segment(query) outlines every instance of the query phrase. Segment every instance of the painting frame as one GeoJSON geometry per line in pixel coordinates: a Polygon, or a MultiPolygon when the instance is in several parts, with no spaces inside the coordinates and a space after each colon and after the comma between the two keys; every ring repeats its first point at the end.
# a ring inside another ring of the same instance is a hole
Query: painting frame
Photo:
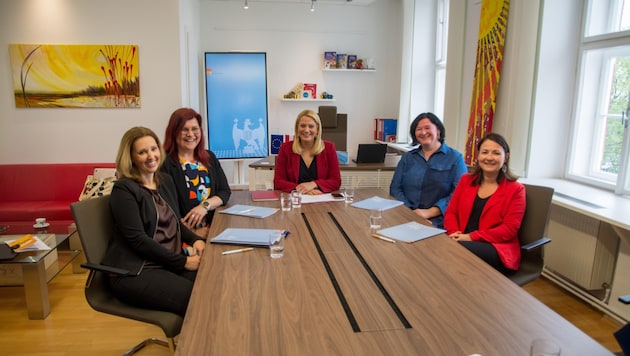
{"type": "Polygon", "coordinates": [[[16,108],[140,108],[141,106],[138,45],[126,44],[9,44],[13,89],[16,108]]]}

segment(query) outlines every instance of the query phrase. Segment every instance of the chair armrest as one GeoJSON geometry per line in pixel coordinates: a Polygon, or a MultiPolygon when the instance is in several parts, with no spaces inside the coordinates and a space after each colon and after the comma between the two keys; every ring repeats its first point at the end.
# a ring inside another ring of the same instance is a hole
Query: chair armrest
{"type": "Polygon", "coordinates": [[[528,244],[524,245],[521,246],[521,250],[527,252],[531,251],[547,243],[551,242],[551,239],[547,237],[543,237],[541,238],[528,244]]]}
{"type": "Polygon", "coordinates": [[[109,266],[98,264],[87,263],[83,263],[82,262],[81,267],[91,270],[103,272],[113,274],[124,276],[129,274],[129,271],[124,269],[109,266]]]}

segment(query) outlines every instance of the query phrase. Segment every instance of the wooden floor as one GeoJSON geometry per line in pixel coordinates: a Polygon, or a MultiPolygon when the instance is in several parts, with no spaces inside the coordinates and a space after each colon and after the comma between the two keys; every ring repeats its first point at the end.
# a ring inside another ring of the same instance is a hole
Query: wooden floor
{"type": "MultiPolygon", "coordinates": [[[[48,285],[52,311],[46,320],[28,320],[26,311],[22,287],[0,287],[0,354],[5,355],[57,356],[72,355],[120,355],[140,340],[149,337],[163,337],[160,329],[151,325],[111,316],[93,311],[86,303],[83,293],[83,287],[87,274],[72,274],[72,267],[67,267],[48,285]]],[[[617,322],[567,293],[547,280],[542,278],[525,286],[526,290],[613,352],[621,351],[612,334],[621,325],[617,322]]],[[[167,348],[151,345],[136,354],[140,355],[169,355],[167,348]]]]}

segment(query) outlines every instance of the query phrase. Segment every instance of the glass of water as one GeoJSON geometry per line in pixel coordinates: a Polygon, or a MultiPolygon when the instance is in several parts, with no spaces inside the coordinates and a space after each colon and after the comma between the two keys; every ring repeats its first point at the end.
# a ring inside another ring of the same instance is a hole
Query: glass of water
{"type": "Polygon", "coordinates": [[[301,192],[297,190],[293,190],[291,193],[292,201],[292,207],[295,208],[300,208],[301,206],[302,198],[302,194],[301,192]]]}
{"type": "Polygon", "coordinates": [[[380,229],[382,224],[382,209],[378,208],[376,209],[371,209],[370,212],[370,228],[373,229],[380,229]]]}
{"type": "Polygon", "coordinates": [[[280,258],[284,256],[285,242],[285,235],[279,230],[270,233],[269,238],[269,245],[270,257],[274,259],[280,258]]]}
{"type": "Polygon", "coordinates": [[[345,189],[344,187],[344,192],[345,202],[348,203],[353,203],[354,199],[354,188],[352,187],[346,187],[345,189]]]}

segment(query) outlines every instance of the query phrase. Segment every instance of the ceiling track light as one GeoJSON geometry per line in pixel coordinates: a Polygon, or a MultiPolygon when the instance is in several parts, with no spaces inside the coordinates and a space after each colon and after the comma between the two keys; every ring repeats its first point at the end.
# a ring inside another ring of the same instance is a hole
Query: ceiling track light
{"type": "Polygon", "coordinates": [[[310,11],[312,12],[316,11],[315,10],[314,4],[316,0],[311,0],[311,4],[310,11]]]}
{"type": "Polygon", "coordinates": [[[249,7],[248,4],[248,0],[245,0],[243,8],[246,9],[250,8],[249,7]]]}

